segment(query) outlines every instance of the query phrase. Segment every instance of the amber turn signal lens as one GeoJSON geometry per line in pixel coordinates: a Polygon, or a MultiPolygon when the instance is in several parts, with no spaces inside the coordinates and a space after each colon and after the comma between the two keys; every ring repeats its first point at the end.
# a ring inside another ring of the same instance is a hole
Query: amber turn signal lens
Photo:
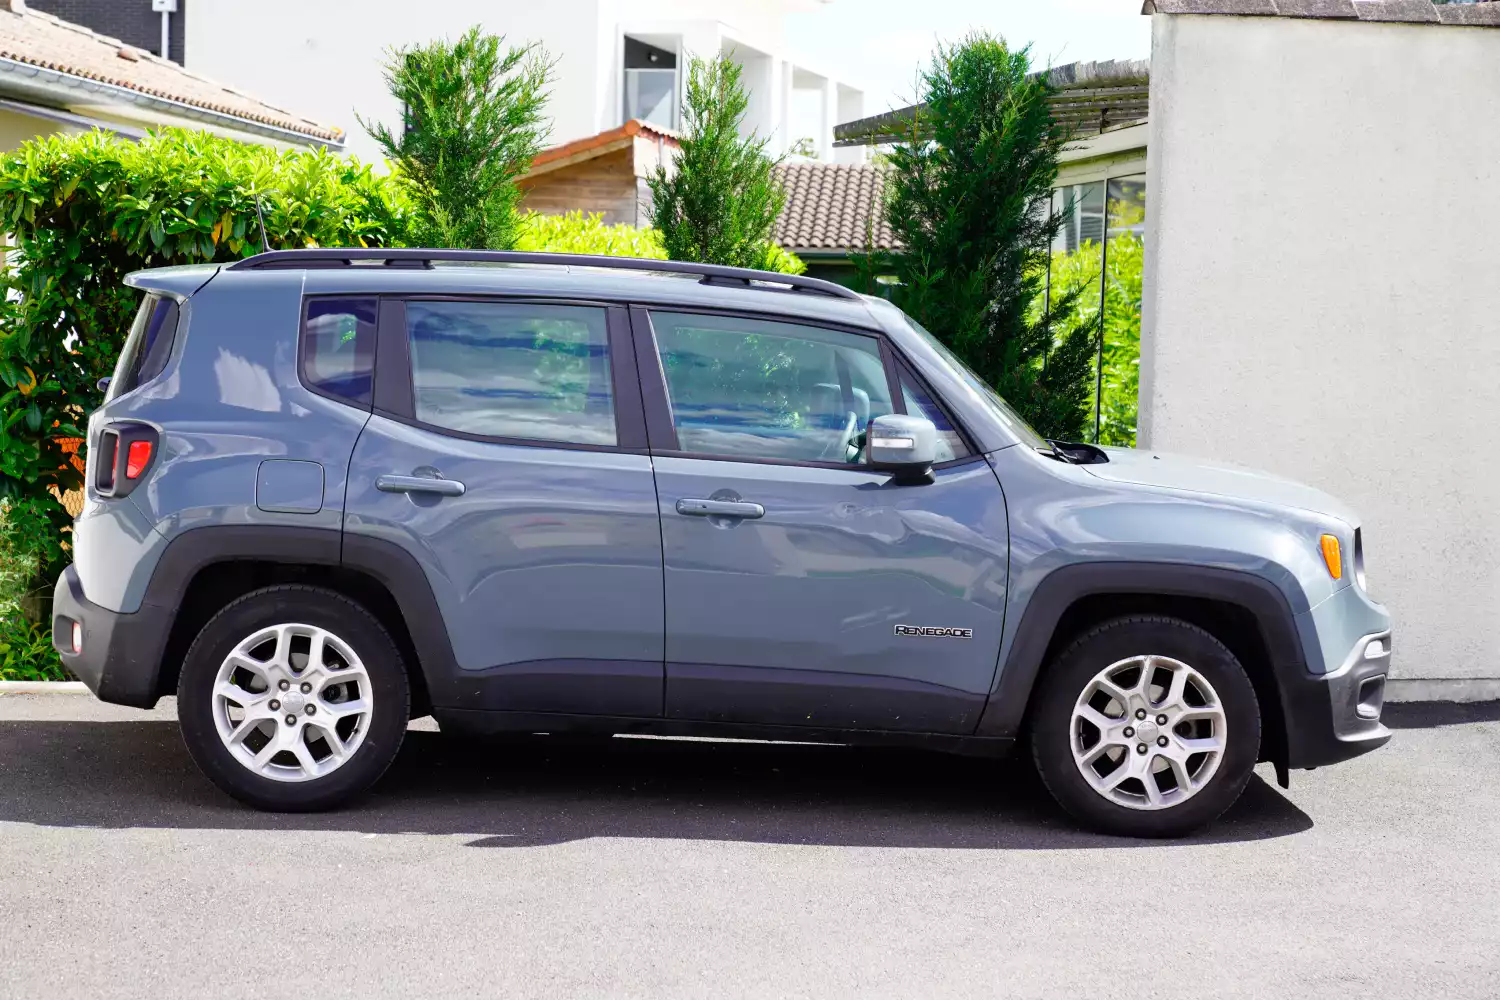
{"type": "Polygon", "coordinates": [[[1331,534],[1322,534],[1320,541],[1320,545],[1323,558],[1331,577],[1336,580],[1341,579],[1342,575],[1342,560],[1340,543],[1337,537],[1331,534]]]}

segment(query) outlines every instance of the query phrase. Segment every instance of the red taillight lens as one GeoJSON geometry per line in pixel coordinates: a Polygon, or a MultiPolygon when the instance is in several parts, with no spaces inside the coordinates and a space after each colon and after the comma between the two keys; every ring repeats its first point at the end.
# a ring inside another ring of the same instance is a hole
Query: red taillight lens
{"type": "Polygon", "coordinates": [[[81,654],[83,647],[83,632],[81,623],[77,622],[73,622],[71,629],[71,643],[72,651],[75,655],[81,654]]]}
{"type": "Polygon", "coordinates": [[[153,447],[149,440],[138,440],[130,443],[127,451],[126,478],[130,480],[138,479],[144,472],[151,462],[153,447]]]}

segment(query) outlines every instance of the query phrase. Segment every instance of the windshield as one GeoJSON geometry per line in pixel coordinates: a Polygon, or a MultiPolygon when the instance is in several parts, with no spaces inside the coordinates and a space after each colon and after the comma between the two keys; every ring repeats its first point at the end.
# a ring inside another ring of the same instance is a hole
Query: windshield
{"type": "Polygon", "coordinates": [[[900,312],[905,322],[955,370],[983,404],[1004,424],[1019,441],[1034,448],[1049,450],[1050,446],[1003,398],[988,385],[934,335],[905,313],[900,312]]]}

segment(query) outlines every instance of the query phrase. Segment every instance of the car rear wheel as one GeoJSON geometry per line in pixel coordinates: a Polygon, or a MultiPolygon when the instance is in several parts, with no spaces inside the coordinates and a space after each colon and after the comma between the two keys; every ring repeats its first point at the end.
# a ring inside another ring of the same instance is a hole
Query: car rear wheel
{"type": "Polygon", "coordinates": [[[1259,754],[1260,713],[1253,685],[1234,655],[1208,632],[1181,620],[1164,617],[1134,617],[1106,622],[1074,640],[1047,668],[1032,717],[1032,749],[1037,768],[1053,797],[1081,823],[1103,832],[1128,836],[1177,837],[1213,821],[1240,796],[1259,754]]]}
{"type": "Polygon", "coordinates": [[[308,586],[274,586],[252,592],[227,605],[203,628],[187,655],[179,681],[178,714],[184,739],[197,765],[223,791],[258,808],[280,811],[307,811],[334,807],[369,789],[391,764],[404,736],[409,706],[408,678],[398,650],[388,634],[364,607],[332,591],[308,586]]]}

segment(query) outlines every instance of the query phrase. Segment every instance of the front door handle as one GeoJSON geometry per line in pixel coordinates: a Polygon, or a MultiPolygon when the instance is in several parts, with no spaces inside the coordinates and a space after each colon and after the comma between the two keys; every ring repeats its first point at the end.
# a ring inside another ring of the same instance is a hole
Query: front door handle
{"type": "Polygon", "coordinates": [[[464,483],[453,480],[414,476],[390,475],[380,475],[375,482],[377,490],[390,493],[425,493],[448,497],[455,497],[464,495],[466,488],[464,483]]]}
{"type": "Polygon", "coordinates": [[[760,504],[751,502],[704,499],[679,499],[676,504],[676,509],[679,514],[691,516],[719,516],[752,519],[764,517],[764,507],[760,504]]]}

